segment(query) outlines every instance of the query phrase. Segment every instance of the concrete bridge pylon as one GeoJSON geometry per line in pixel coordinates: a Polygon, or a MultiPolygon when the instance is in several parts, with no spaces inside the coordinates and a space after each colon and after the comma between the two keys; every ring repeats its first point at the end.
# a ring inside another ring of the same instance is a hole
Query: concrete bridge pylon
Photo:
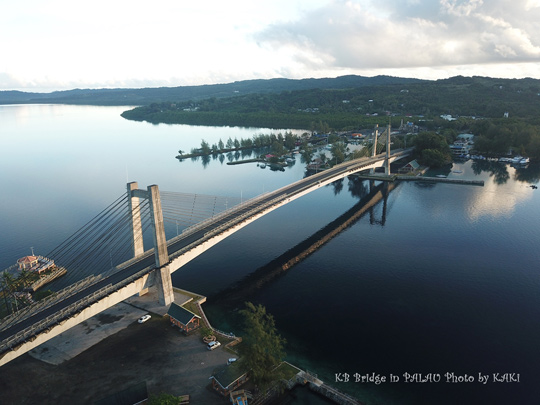
{"type": "Polygon", "coordinates": [[[132,192],[138,189],[138,182],[131,182],[127,184],[127,189],[129,205],[130,214],[131,222],[130,220],[133,243],[133,256],[136,258],[144,253],[143,241],[142,232],[142,226],[140,208],[140,199],[138,196],[134,196],[132,192]]]}
{"type": "Polygon", "coordinates": [[[390,175],[391,174],[390,165],[390,158],[391,154],[390,150],[391,136],[391,125],[390,120],[389,122],[386,133],[387,137],[386,138],[386,157],[384,165],[386,175],[390,175]]]}
{"type": "MultiPolygon", "coordinates": [[[[157,185],[148,186],[146,190],[138,189],[138,182],[132,182],[127,184],[128,195],[130,204],[133,244],[134,257],[141,255],[144,251],[142,233],[142,229],[139,199],[144,197],[149,201],[154,247],[155,262],[156,266],[154,282],[158,290],[159,301],[161,305],[168,305],[174,301],[174,294],[172,286],[171,273],[168,265],[170,261],[167,246],[159,189],[157,185]]],[[[143,294],[147,291],[140,291],[143,294]]]]}

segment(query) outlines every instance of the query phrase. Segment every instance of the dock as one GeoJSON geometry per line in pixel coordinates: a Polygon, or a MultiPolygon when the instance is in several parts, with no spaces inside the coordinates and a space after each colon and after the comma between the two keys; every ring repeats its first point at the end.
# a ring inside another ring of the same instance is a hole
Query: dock
{"type": "Polygon", "coordinates": [[[362,403],[356,399],[328,385],[321,380],[315,375],[307,371],[301,371],[297,376],[297,382],[301,384],[308,384],[309,389],[322,395],[339,405],[362,405],[362,403]]]}
{"type": "Polygon", "coordinates": [[[484,180],[475,180],[459,179],[439,177],[414,176],[398,176],[398,180],[409,181],[432,182],[459,184],[471,185],[484,186],[484,180]]]}
{"type": "Polygon", "coordinates": [[[393,174],[389,175],[381,174],[359,174],[355,176],[362,179],[377,181],[382,181],[393,182],[397,180],[400,181],[417,181],[422,182],[459,184],[470,185],[484,186],[484,180],[474,180],[460,179],[441,177],[414,176],[410,176],[393,174]]]}

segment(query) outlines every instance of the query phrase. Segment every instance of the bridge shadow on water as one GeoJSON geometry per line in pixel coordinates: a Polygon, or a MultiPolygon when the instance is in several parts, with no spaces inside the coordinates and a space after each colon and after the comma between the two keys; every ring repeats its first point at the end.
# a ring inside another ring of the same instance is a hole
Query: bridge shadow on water
{"type": "Polygon", "coordinates": [[[384,182],[375,186],[372,182],[355,179],[350,182],[349,190],[353,196],[359,197],[360,201],[340,216],[304,240],[263,266],[259,268],[228,288],[208,297],[210,303],[219,304],[222,309],[233,309],[237,308],[254,296],[269,283],[276,280],[293,267],[321,248],[328,242],[353,225],[369,213],[371,223],[384,226],[386,217],[387,198],[391,191],[398,187],[400,183],[390,183],[384,182]],[[382,219],[375,220],[374,208],[383,202],[382,219]]]}

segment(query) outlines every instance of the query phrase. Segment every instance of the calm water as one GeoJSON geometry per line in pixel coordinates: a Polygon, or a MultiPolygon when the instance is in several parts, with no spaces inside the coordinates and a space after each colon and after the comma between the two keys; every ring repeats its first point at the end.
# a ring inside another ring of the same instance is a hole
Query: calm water
{"type": "MultiPolygon", "coordinates": [[[[539,291],[540,192],[529,187],[539,182],[539,167],[519,171],[509,166],[483,166],[469,162],[454,165],[450,177],[484,179],[485,187],[438,184],[430,187],[406,182],[390,192],[385,209],[379,203],[371,215],[364,216],[303,261],[275,277],[265,277],[272,269],[267,265],[357,205],[360,197],[352,196],[350,180],[311,193],[263,217],[195,259],[173,275],[174,285],[210,296],[206,309],[214,326],[239,333],[237,310],[247,300],[266,305],[287,341],[288,360],[370,404],[468,404],[537,403],[540,393],[536,381],[540,375],[540,296],[539,291]],[[441,374],[441,381],[429,383],[403,382],[405,373],[441,374]],[[494,383],[492,373],[519,373],[519,382],[494,383]],[[385,376],[386,383],[355,382],[354,373],[385,376]],[[475,377],[472,383],[446,383],[445,372],[475,377]],[[350,382],[336,382],[335,373],[350,374],[350,382]],[[490,377],[486,384],[478,383],[478,373],[490,377]],[[387,382],[391,374],[400,378],[398,383],[387,382]],[[253,280],[269,279],[254,286],[253,280]]],[[[305,170],[300,162],[280,173],[250,165],[229,166],[219,160],[178,162],[174,157],[179,149],[188,151],[203,139],[211,143],[270,130],[156,125],[126,121],[119,116],[124,107],[44,106],[0,106],[0,177],[2,188],[0,203],[0,267],[5,268],[33,249],[44,255],[124,192],[126,181],[138,181],[140,187],[158,183],[161,190],[230,196],[245,199],[302,178],[305,170]]]]}

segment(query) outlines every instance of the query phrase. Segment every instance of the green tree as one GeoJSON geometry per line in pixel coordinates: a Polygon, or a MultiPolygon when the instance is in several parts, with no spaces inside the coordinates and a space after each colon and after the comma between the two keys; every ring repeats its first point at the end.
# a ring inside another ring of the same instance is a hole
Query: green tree
{"type": "Polygon", "coordinates": [[[204,154],[210,154],[211,150],[211,149],[208,143],[204,140],[202,140],[201,143],[201,152],[204,154]]]}
{"type": "Polygon", "coordinates": [[[314,152],[313,147],[306,142],[305,142],[303,146],[301,156],[303,160],[306,164],[309,164],[312,160],[314,152]]]}
{"type": "Polygon", "coordinates": [[[445,165],[451,162],[451,157],[449,160],[448,156],[439,150],[435,149],[424,149],[422,152],[420,162],[425,165],[432,167],[440,167],[445,165]]]}
{"type": "Polygon", "coordinates": [[[265,307],[261,305],[256,306],[248,301],[245,308],[239,312],[244,317],[244,334],[242,343],[239,348],[241,356],[239,361],[239,365],[243,370],[247,372],[252,381],[264,391],[273,383],[277,381],[282,377],[276,369],[285,356],[284,347],[286,341],[278,334],[273,316],[267,313],[265,307]]]}
{"type": "Polygon", "coordinates": [[[285,140],[284,142],[287,149],[291,150],[295,147],[296,141],[296,136],[291,132],[289,132],[285,134],[285,140]]]}
{"type": "Polygon", "coordinates": [[[51,295],[55,293],[51,290],[49,289],[47,290],[40,290],[36,292],[33,296],[34,301],[38,301],[51,295]]]}
{"type": "Polygon", "coordinates": [[[425,132],[416,136],[414,144],[415,144],[415,153],[421,164],[434,167],[440,167],[451,162],[452,158],[448,144],[444,136],[431,132],[425,132]]]}
{"type": "Polygon", "coordinates": [[[331,162],[334,164],[338,164],[343,162],[345,160],[346,154],[346,144],[343,142],[336,142],[332,144],[331,148],[332,158],[331,162]]]}
{"type": "Polygon", "coordinates": [[[284,154],[285,153],[285,149],[282,143],[275,141],[271,146],[272,151],[276,156],[280,156],[284,154]]]}

